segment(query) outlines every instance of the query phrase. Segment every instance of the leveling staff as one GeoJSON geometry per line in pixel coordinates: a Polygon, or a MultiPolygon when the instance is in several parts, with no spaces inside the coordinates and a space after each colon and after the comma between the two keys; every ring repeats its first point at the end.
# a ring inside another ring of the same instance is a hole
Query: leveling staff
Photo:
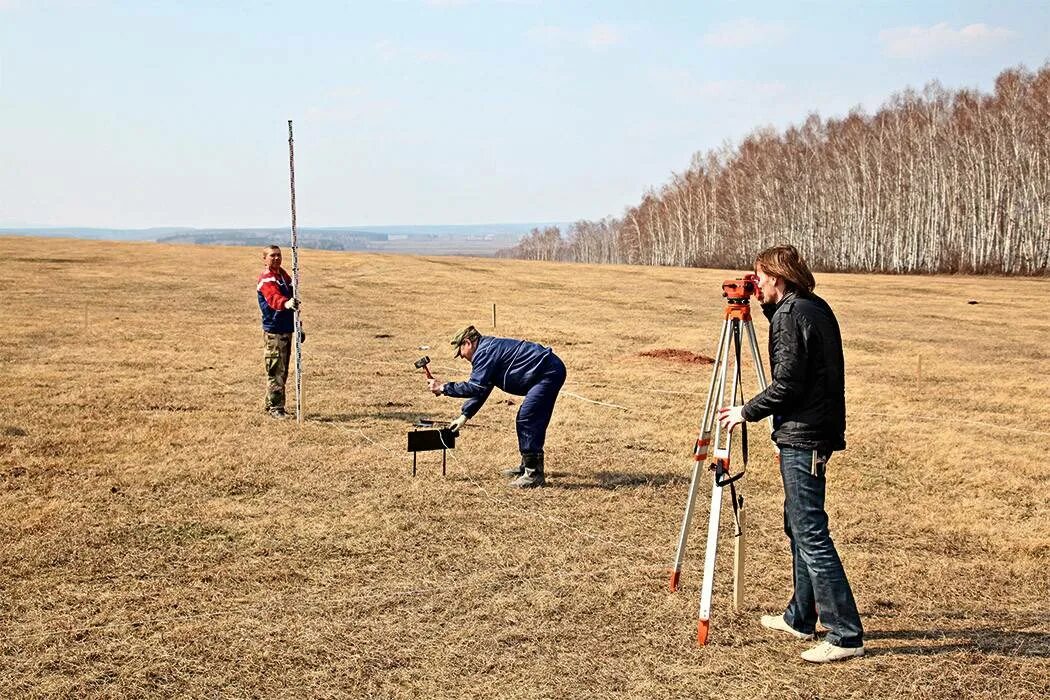
{"type": "Polygon", "coordinates": [[[814,640],[817,617],[829,630],[824,641],[801,654],[806,661],[821,663],[863,656],[863,630],[852,591],[830,534],[825,506],[826,466],[833,451],[845,449],[845,418],[844,364],[840,328],[829,304],[812,293],[816,280],[794,246],[778,246],[763,251],[756,257],[757,296],[770,323],[769,352],[772,380],[768,387],[744,405],[720,409],[720,421],[727,430],[744,420],[757,421],[773,415],[773,439],[780,451],[780,467],[785,491],[784,528],[790,541],[793,564],[794,592],[783,614],[762,616],[761,625],[806,640],[814,640]]]}
{"type": "MultiPolygon", "coordinates": [[[[257,279],[257,298],[261,312],[268,385],[264,408],[273,418],[282,419],[290,417],[285,413],[285,393],[294,325],[294,311],[299,308],[299,301],[295,298],[291,276],[281,267],[282,259],[281,249],[274,244],[265,248],[263,258],[266,267],[257,279]]],[[[305,333],[301,333],[301,340],[305,341],[305,333]]]]}
{"type": "Polygon", "coordinates": [[[472,364],[471,376],[466,382],[446,383],[437,378],[429,379],[429,388],[434,394],[467,399],[461,410],[461,415],[449,426],[457,431],[480,410],[495,386],[507,393],[525,397],[515,418],[521,461],[520,466],[504,471],[504,475],[517,477],[510,485],[521,489],[545,485],[544,462],[545,436],[559,392],[566,378],[566,367],[550,348],[524,340],[483,336],[471,324],[452,337],[451,345],[456,348],[455,357],[462,357],[472,364]]]}

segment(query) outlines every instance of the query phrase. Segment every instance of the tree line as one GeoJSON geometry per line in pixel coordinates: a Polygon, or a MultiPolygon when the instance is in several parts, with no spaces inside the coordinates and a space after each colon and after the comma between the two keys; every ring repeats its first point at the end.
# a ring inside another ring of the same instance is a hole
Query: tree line
{"type": "Polygon", "coordinates": [[[991,95],[971,90],[948,90],[936,83],[894,94],[871,116],[857,108],[844,118],[822,119],[816,114],[780,133],[767,127],[750,133],[740,144],[693,155],[691,165],[616,218],[576,222],[563,231],[558,227],[534,229],[503,256],[529,259],[632,264],[750,268],[757,250],[788,242],[798,246],[814,269],[830,271],[869,271],[895,273],[938,272],[1046,275],[1050,268],[1050,70],[1050,63],[1033,73],[1021,67],[1000,72],[991,95]]]}

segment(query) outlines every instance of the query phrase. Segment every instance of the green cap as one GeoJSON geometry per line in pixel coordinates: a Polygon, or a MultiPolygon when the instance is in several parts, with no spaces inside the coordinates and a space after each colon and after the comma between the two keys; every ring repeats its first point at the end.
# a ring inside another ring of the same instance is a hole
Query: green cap
{"type": "Polygon", "coordinates": [[[454,357],[460,357],[460,346],[464,340],[475,340],[480,337],[480,334],[473,325],[468,325],[453,336],[450,342],[455,349],[454,357]]]}

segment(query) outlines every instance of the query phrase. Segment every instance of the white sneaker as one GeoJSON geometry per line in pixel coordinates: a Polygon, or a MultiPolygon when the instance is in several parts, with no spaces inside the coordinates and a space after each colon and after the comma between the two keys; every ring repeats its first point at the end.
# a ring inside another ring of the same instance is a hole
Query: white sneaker
{"type": "Polygon", "coordinates": [[[844,660],[865,655],[864,647],[849,648],[837,646],[825,641],[801,653],[801,657],[808,662],[817,663],[825,663],[844,660]]]}
{"type": "Polygon", "coordinates": [[[815,639],[815,635],[811,633],[807,634],[799,631],[790,626],[785,620],[783,615],[763,615],[760,619],[761,625],[766,628],[778,631],[786,632],[803,641],[810,641],[815,639]]]}

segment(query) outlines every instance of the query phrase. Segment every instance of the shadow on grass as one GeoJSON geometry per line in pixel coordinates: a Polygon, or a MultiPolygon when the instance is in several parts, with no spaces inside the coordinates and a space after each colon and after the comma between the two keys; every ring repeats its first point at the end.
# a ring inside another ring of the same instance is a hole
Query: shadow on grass
{"type": "MultiPolygon", "coordinates": [[[[549,470],[546,474],[547,482],[543,490],[585,490],[602,489],[606,490],[688,484],[689,479],[678,475],[652,474],[599,473],[597,482],[577,480],[571,474],[549,470]]],[[[508,485],[514,477],[499,475],[503,481],[497,484],[495,479],[499,470],[481,474],[473,473],[469,474],[455,473],[450,463],[448,475],[444,478],[451,482],[461,482],[475,484],[481,483],[488,487],[491,481],[495,488],[508,485]]],[[[421,472],[424,468],[424,458],[420,456],[418,465],[421,472]]],[[[440,455],[436,458],[437,472],[440,478],[440,455]]],[[[427,461],[425,471],[433,471],[432,465],[427,461]]],[[[409,471],[411,471],[411,460],[409,459],[409,471]]]]}
{"type": "Polygon", "coordinates": [[[1050,632],[1024,631],[987,627],[961,630],[950,630],[935,628],[919,630],[874,630],[865,632],[865,639],[874,641],[913,640],[931,642],[927,644],[917,644],[877,646],[878,653],[929,655],[966,651],[984,653],[995,653],[1013,657],[1050,658],[1050,632]]]}
{"type": "MultiPolygon", "coordinates": [[[[395,411],[376,411],[374,412],[367,412],[332,414],[308,415],[309,420],[325,423],[346,423],[364,420],[374,420],[397,421],[405,424],[406,430],[411,428],[418,419],[430,417],[417,412],[395,411]]],[[[442,426],[446,425],[448,421],[437,421],[442,426]]]]}

